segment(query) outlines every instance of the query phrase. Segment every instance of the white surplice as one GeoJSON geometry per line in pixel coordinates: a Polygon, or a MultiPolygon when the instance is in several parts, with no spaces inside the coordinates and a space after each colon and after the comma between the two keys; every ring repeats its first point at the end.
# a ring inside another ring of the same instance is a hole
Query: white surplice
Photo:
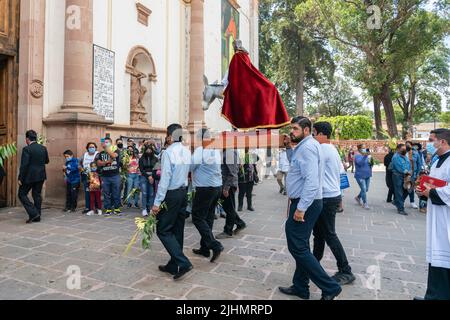
{"type": "Polygon", "coordinates": [[[426,254],[427,262],[431,264],[434,267],[438,267],[450,269],[450,157],[448,157],[441,166],[437,168],[438,160],[434,163],[431,169],[430,174],[431,177],[443,180],[449,182],[448,186],[436,189],[439,196],[446,205],[439,206],[432,204],[431,200],[428,200],[427,217],[427,227],[426,254]]]}

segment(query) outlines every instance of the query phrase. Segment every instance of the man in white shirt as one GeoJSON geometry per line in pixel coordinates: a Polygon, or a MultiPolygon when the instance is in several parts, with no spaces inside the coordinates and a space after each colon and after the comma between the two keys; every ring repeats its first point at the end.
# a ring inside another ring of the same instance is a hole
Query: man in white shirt
{"type": "Polygon", "coordinates": [[[190,271],[193,269],[192,264],[183,252],[183,247],[185,220],[185,215],[187,204],[187,198],[188,176],[190,170],[191,158],[191,153],[182,143],[182,127],[178,124],[172,124],[167,129],[167,142],[169,146],[162,155],[161,168],[161,177],[152,212],[158,218],[157,231],[157,235],[168,252],[171,258],[167,265],[159,266],[159,270],[173,275],[174,280],[179,280],[190,271]]]}
{"type": "MultiPolygon", "coordinates": [[[[322,212],[315,225],[313,233],[314,237],[314,246],[313,253],[319,262],[323,258],[325,243],[329,246],[337,262],[338,272],[332,277],[341,285],[350,284],[356,279],[352,272],[342,245],[336,233],[335,228],[336,213],[339,207],[341,201],[340,178],[340,174],[343,170],[342,162],[337,150],[331,143],[321,144],[323,156],[324,169],[323,190],[323,207],[322,212]]],[[[318,122],[314,124],[314,132],[315,136],[326,136],[328,140],[331,138],[332,130],[331,124],[327,122],[318,122]]]]}
{"type": "Polygon", "coordinates": [[[287,195],[286,186],[285,187],[286,181],[286,177],[289,170],[290,163],[289,162],[287,154],[287,150],[284,148],[288,147],[285,145],[283,149],[280,149],[279,155],[278,168],[277,177],[277,181],[280,187],[279,194],[284,193],[282,194],[287,195]],[[284,179],[284,183],[283,185],[283,181],[284,179]]]}
{"type": "Polygon", "coordinates": [[[425,300],[450,300],[450,186],[448,185],[450,181],[450,129],[436,134],[436,139],[434,145],[438,159],[431,167],[430,176],[447,182],[447,186],[437,188],[427,184],[425,190],[417,189],[418,195],[428,197],[427,210],[426,254],[426,259],[429,264],[427,290],[425,296],[425,300]]]}

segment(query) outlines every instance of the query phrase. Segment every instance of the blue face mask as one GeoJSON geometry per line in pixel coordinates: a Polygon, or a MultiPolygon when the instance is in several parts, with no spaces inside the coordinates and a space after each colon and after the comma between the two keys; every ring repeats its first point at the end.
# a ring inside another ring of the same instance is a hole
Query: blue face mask
{"type": "Polygon", "coordinates": [[[92,154],[96,152],[96,148],[92,147],[91,146],[88,150],[88,152],[92,154]]]}
{"type": "Polygon", "coordinates": [[[96,167],[92,167],[91,170],[92,172],[96,172],[97,170],[97,168],[96,167]]]}
{"type": "Polygon", "coordinates": [[[72,157],[67,157],[66,160],[68,162],[72,160],[74,158],[72,157]]]}
{"type": "Polygon", "coordinates": [[[426,150],[428,151],[426,152],[432,155],[436,152],[436,148],[434,147],[434,143],[432,142],[428,142],[427,145],[426,150]]]}

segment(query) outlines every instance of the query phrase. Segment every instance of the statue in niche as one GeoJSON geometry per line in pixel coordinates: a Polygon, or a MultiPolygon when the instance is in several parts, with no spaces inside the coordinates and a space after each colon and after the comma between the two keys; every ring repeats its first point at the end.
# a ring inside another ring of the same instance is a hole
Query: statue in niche
{"type": "Polygon", "coordinates": [[[132,64],[133,68],[131,73],[131,90],[130,95],[131,99],[130,104],[131,118],[132,122],[142,122],[147,123],[147,114],[145,110],[144,102],[144,98],[147,93],[147,88],[141,84],[141,79],[148,77],[137,69],[137,60],[138,59],[134,58],[132,64]]]}

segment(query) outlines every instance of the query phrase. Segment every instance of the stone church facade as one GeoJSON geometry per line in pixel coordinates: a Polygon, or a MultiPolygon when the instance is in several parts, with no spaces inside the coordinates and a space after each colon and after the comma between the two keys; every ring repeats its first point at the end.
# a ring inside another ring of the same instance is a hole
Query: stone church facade
{"type": "Polygon", "coordinates": [[[70,148],[80,158],[88,141],[99,143],[107,133],[114,139],[121,137],[138,139],[149,138],[163,141],[166,126],[177,121],[188,129],[196,122],[203,122],[209,127],[219,130],[229,130],[229,124],[220,117],[220,102],[215,102],[208,111],[202,111],[202,94],[204,86],[204,75],[212,82],[223,78],[224,42],[224,18],[230,19],[229,10],[236,21],[239,37],[249,51],[254,65],[258,65],[258,0],[0,0],[0,144],[17,142],[20,153],[6,164],[8,176],[0,189],[0,205],[16,205],[17,173],[26,130],[33,129],[43,136],[50,155],[46,193],[46,201],[62,201],[64,187],[61,169],[63,162],[62,152],[70,148]]]}

